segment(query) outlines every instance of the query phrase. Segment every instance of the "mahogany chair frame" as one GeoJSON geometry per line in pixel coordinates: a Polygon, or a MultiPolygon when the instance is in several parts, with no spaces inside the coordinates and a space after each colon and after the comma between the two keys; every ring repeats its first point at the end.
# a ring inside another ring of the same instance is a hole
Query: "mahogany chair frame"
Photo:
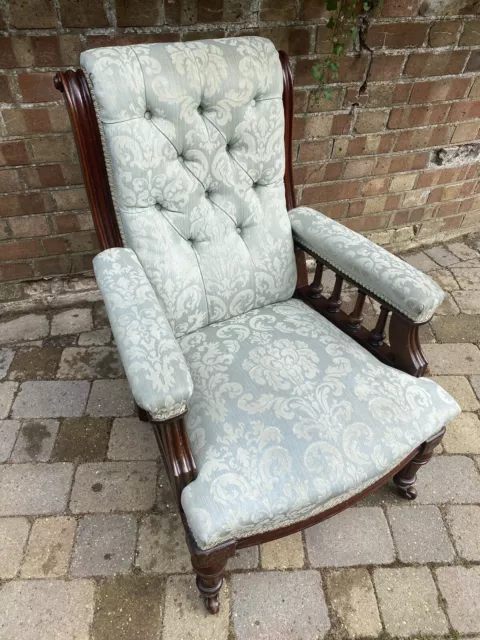
{"type": "MultiPolygon", "coordinates": [[[[293,524],[270,531],[231,541],[205,551],[198,548],[190,531],[182,509],[180,498],[184,487],[196,478],[197,471],[186,428],[185,415],[166,421],[156,421],[144,410],[137,406],[139,420],[151,422],[184,525],[193,568],[197,577],[197,585],[209,612],[216,613],[219,609],[219,594],[228,558],[233,556],[237,550],[283,537],[312,526],[340,512],[372,492],[392,478],[401,496],[410,500],[416,498],[416,471],[429,461],[445,432],[445,427],[414,450],[394,469],[362,492],[319,514],[293,524]]],[[[358,289],[354,310],[349,315],[341,309],[341,293],[344,280],[348,280],[331,265],[316,258],[316,269],[312,284],[308,283],[306,257],[307,249],[296,242],[297,287],[294,295],[316,310],[384,363],[417,377],[423,376],[427,368],[427,362],[421,349],[418,325],[386,303],[358,287],[358,283],[351,281],[358,289]],[[370,331],[362,325],[362,309],[367,295],[380,303],[380,313],[374,329],[370,331]],[[325,266],[336,273],[335,285],[329,297],[323,296],[322,275],[325,266]],[[386,339],[386,324],[391,313],[387,343],[386,339]]],[[[110,189],[101,137],[91,94],[83,70],[57,72],[54,81],[55,87],[63,93],[72,125],[95,227],[102,249],[123,246],[110,189]]],[[[280,50],[279,55],[283,71],[283,100],[285,120],[285,192],[288,211],[296,206],[293,172],[293,78],[287,54],[280,50]]]]}

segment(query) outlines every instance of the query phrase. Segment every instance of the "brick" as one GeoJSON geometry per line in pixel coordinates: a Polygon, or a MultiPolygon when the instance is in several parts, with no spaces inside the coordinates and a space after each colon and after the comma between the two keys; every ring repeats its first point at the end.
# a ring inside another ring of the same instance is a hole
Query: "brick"
{"type": "Polygon", "coordinates": [[[89,331],[84,333],[81,333],[78,338],[78,342],[79,346],[102,346],[107,344],[111,342],[112,337],[111,330],[107,328],[101,329],[89,331]]]}
{"type": "Polygon", "coordinates": [[[366,564],[388,564],[394,561],[394,549],[386,520],[380,508],[374,507],[364,507],[347,510],[317,525],[306,530],[305,534],[308,556],[313,567],[336,567],[366,564]],[[375,545],[369,544],[373,535],[376,541],[375,545]]]}
{"type": "Polygon", "coordinates": [[[478,339],[478,319],[473,315],[467,315],[461,314],[455,317],[436,317],[431,321],[438,341],[443,342],[472,342],[478,339]]]}
{"type": "Polygon", "coordinates": [[[405,58],[403,55],[395,55],[391,56],[379,55],[375,55],[372,62],[369,77],[369,82],[386,81],[392,81],[397,79],[401,75],[405,58]]]}
{"type": "Polygon", "coordinates": [[[409,564],[415,563],[422,564],[433,562],[451,562],[455,554],[447,534],[439,509],[435,506],[422,506],[404,507],[394,506],[388,507],[387,512],[399,558],[403,562],[409,564]]]}
{"type": "Polygon", "coordinates": [[[11,242],[6,242],[1,245],[3,260],[15,260],[29,258],[42,255],[42,250],[39,241],[35,240],[20,241],[16,240],[11,242]]]}
{"type": "Polygon", "coordinates": [[[8,416],[14,396],[18,386],[18,384],[14,382],[0,382],[0,419],[8,416]]]}
{"type": "Polygon", "coordinates": [[[448,633],[448,625],[445,615],[439,606],[437,591],[431,573],[427,567],[407,567],[409,568],[387,569],[382,568],[374,570],[374,581],[380,608],[386,631],[396,637],[406,637],[416,634],[425,634],[440,635],[448,633]]]}
{"type": "Polygon", "coordinates": [[[0,281],[17,280],[24,280],[33,277],[33,272],[32,268],[29,264],[16,262],[18,263],[10,263],[0,264],[0,281]]]}
{"type": "Polygon", "coordinates": [[[454,127],[438,126],[425,129],[402,131],[398,137],[394,150],[397,151],[405,151],[411,149],[417,149],[427,147],[433,147],[441,145],[448,144],[454,132],[454,127]]]}
{"type": "Polygon", "coordinates": [[[473,374],[480,373],[480,351],[474,344],[439,344],[435,345],[425,345],[426,355],[430,365],[431,372],[434,374],[441,374],[443,373],[452,375],[459,374],[473,374]]]}
{"type": "Polygon", "coordinates": [[[459,41],[459,46],[471,46],[480,45],[480,20],[479,19],[466,22],[463,32],[459,41]]]}
{"type": "Polygon", "coordinates": [[[21,572],[21,578],[58,578],[63,576],[67,573],[76,530],[76,522],[74,518],[65,516],[57,516],[59,517],[39,518],[34,521],[30,535],[21,572]]]}
{"type": "MultiPolygon", "coordinates": [[[[480,290],[480,267],[472,266],[467,267],[461,264],[457,264],[451,271],[457,280],[460,288],[470,290],[480,290]]],[[[459,257],[458,252],[454,252],[456,256],[459,257]]]]}
{"type": "Polygon", "coordinates": [[[451,505],[447,507],[446,520],[455,544],[458,554],[465,560],[476,562],[480,561],[480,507],[475,505],[451,505]]]}
{"type": "Polygon", "coordinates": [[[0,191],[3,192],[19,191],[22,188],[20,179],[20,175],[19,170],[15,169],[9,169],[0,171],[0,191]]]}
{"type": "Polygon", "coordinates": [[[34,214],[52,211],[53,205],[49,192],[38,192],[34,193],[13,194],[0,196],[0,203],[1,211],[0,216],[21,216],[34,214]]]}
{"type": "Polygon", "coordinates": [[[371,175],[375,164],[375,158],[366,158],[368,159],[351,160],[347,162],[344,173],[344,178],[346,179],[357,178],[371,175]]]}
{"type": "Polygon", "coordinates": [[[260,12],[260,20],[271,21],[281,21],[294,20],[297,16],[297,3],[293,0],[285,0],[281,3],[279,3],[274,0],[262,0],[260,12]]]}
{"type": "Polygon", "coordinates": [[[260,638],[300,638],[304,639],[323,638],[330,628],[330,624],[320,576],[316,571],[302,571],[238,574],[233,576],[232,585],[234,594],[233,605],[233,624],[237,640],[250,640],[252,636],[252,620],[255,620],[255,635],[260,638]],[[259,593],[268,593],[268,598],[258,598],[259,593]],[[298,615],[300,610],[303,615],[298,615]]]}
{"type": "Polygon", "coordinates": [[[355,198],[359,195],[361,183],[356,181],[326,184],[322,186],[314,187],[306,187],[303,191],[301,203],[306,204],[334,201],[340,198],[345,199],[355,198]]]}
{"type": "MultiPolygon", "coordinates": [[[[9,222],[10,228],[14,237],[19,238],[37,236],[44,236],[50,234],[51,230],[46,216],[35,215],[31,217],[22,217],[12,218],[9,222]]],[[[40,255],[37,251],[34,255],[40,255]]]]}
{"type": "Polygon", "coordinates": [[[87,400],[90,384],[85,381],[27,381],[22,384],[13,408],[13,418],[39,418],[72,417],[82,415],[87,400]]]}
{"type": "Polygon", "coordinates": [[[134,412],[134,407],[133,400],[130,389],[126,380],[95,380],[92,384],[92,390],[88,402],[87,413],[92,416],[105,417],[120,416],[131,416],[134,412]]]}
{"type": "MultiPolygon", "coordinates": [[[[60,10],[61,20],[63,27],[108,27],[109,23],[102,0],[84,0],[80,3],[75,0],[60,0],[60,10]]],[[[117,22],[121,27],[120,23],[117,17],[117,22]]],[[[123,2],[119,6],[124,7],[123,2]]],[[[135,6],[138,10],[138,5],[135,6]]]]}
{"type": "Polygon", "coordinates": [[[30,529],[30,524],[26,518],[2,518],[0,521],[0,578],[4,580],[14,578],[17,573],[21,563],[24,549],[30,529]]]}
{"type": "Polygon", "coordinates": [[[36,29],[43,28],[57,28],[57,19],[53,0],[11,0],[9,4],[10,8],[10,25],[18,29],[27,29],[32,28],[36,29]]]}
{"type": "Polygon", "coordinates": [[[125,573],[130,570],[134,557],[137,525],[135,517],[131,515],[95,515],[84,517],[79,523],[71,565],[71,572],[74,577],[81,577],[111,575],[118,573],[125,573]]]}
{"type": "Polygon", "coordinates": [[[0,101],[5,103],[14,102],[15,100],[11,87],[11,85],[9,81],[9,77],[3,74],[0,78],[0,101]]]}
{"type": "Polygon", "coordinates": [[[81,640],[88,638],[94,607],[94,583],[86,580],[67,581],[49,580],[23,580],[6,583],[0,592],[0,606],[3,612],[2,628],[5,638],[22,638],[22,640],[50,640],[55,637],[74,638],[81,640]],[[52,602],[52,606],[45,605],[52,602]]]}
{"type": "Polygon", "coordinates": [[[28,464],[18,465],[6,465],[0,468],[0,515],[4,516],[27,515],[37,515],[62,513],[66,507],[73,474],[73,465],[67,464],[28,464]]]}
{"type": "MultiPolygon", "coordinates": [[[[459,504],[480,502],[480,477],[472,460],[464,456],[457,455],[453,456],[434,456],[418,475],[418,491],[417,504],[445,504],[450,503],[459,504]]],[[[425,350],[434,345],[424,345],[425,350]]]]}
{"type": "Polygon", "coordinates": [[[447,453],[467,453],[480,454],[480,422],[475,413],[463,413],[452,422],[448,426],[447,432],[443,440],[443,444],[447,453]]]}
{"type": "MultiPolygon", "coordinates": [[[[480,78],[477,78],[472,85],[471,89],[469,93],[469,97],[473,99],[474,98],[480,98],[480,78]]],[[[463,97],[465,96],[460,96],[463,97]]]]}
{"type": "Polygon", "coordinates": [[[474,122],[463,124],[456,126],[455,131],[451,139],[451,143],[458,143],[473,142],[478,138],[480,125],[479,125],[478,121],[474,121],[474,122]]]}
{"type": "Polygon", "coordinates": [[[258,547],[250,547],[237,551],[234,557],[229,559],[227,566],[227,571],[247,570],[256,569],[259,564],[259,554],[258,547]]]}
{"type": "Polygon", "coordinates": [[[10,165],[21,165],[28,164],[30,161],[28,153],[24,141],[18,140],[17,141],[1,142],[0,145],[0,166],[10,165]]]}
{"type": "Polygon", "coordinates": [[[458,102],[452,105],[448,118],[449,122],[453,122],[480,118],[480,100],[473,101],[469,100],[464,102],[458,102]]]}
{"type": "Polygon", "coordinates": [[[436,571],[439,588],[443,597],[446,601],[446,610],[452,626],[455,631],[461,633],[480,633],[480,567],[458,567],[440,567],[436,571]]]}
{"type": "Polygon", "coordinates": [[[345,629],[349,637],[375,637],[382,632],[382,628],[371,578],[367,570],[363,568],[356,568],[330,572],[326,577],[326,583],[331,605],[343,629],[345,629]]]}
{"type": "Polygon", "coordinates": [[[413,53],[409,55],[405,68],[405,75],[412,77],[418,77],[448,75],[454,75],[462,72],[464,66],[468,56],[468,52],[464,51],[448,51],[450,52],[432,53],[413,53]]]}
{"type": "Polygon", "coordinates": [[[90,308],[76,308],[60,312],[53,316],[52,322],[51,335],[61,335],[77,333],[91,330],[93,326],[92,323],[92,316],[90,308]]]}
{"type": "Polygon", "coordinates": [[[79,466],[76,473],[70,503],[70,508],[73,513],[89,513],[119,511],[138,511],[151,509],[155,500],[156,466],[154,462],[141,461],[143,462],[124,462],[86,463],[79,466]]]}
{"type": "Polygon", "coordinates": [[[52,133],[65,132],[70,130],[70,124],[65,107],[50,107],[48,108],[16,109],[3,110],[3,115],[4,121],[9,135],[26,135],[40,133],[52,133]]]}
{"type": "Polygon", "coordinates": [[[469,78],[455,78],[435,81],[415,82],[409,101],[411,103],[424,103],[448,100],[457,100],[465,97],[468,93],[471,82],[469,78]]]}
{"type": "Polygon", "coordinates": [[[414,187],[415,182],[417,178],[418,173],[413,173],[411,174],[406,174],[398,175],[393,177],[390,183],[389,192],[396,192],[411,191],[414,187]]]}
{"type": "Polygon", "coordinates": [[[172,508],[168,510],[164,509],[161,515],[155,514],[147,515],[142,519],[139,529],[136,560],[135,564],[142,571],[147,573],[151,572],[165,574],[191,572],[190,554],[183,533],[183,526],[172,500],[172,508]]]}
{"type": "Polygon", "coordinates": [[[36,36],[11,36],[0,38],[0,63],[3,68],[32,67],[36,66],[47,67],[65,66],[78,64],[79,55],[82,50],[82,45],[79,35],[65,34],[66,35],[36,36]]]}
{"type": "Polygon", "coordinates": [[[455,45],[459,30],[461,26],[461,22],[457,21],[440,21],[434,23],[431,27],[428,36],[428,45],[431,47],[441,47],[455,45]]]}
{"type": "Polygon", "coordinates": [[[10,349],[0,349],[0,380],[6,377],[11,363],[14,358],[15,352],[10,349]]]}
{"type": "Polygon", "coordinates": [[[52,459],[57,462],[92,462],[103,461],[106,456],[110,432],[110,422],[104,419],[85,418],[73,418],[63,420],[55,442],[52,455],[52,459]]]}
{"type": "Polygon", "coordinates": [[[412,107],[392,109],[388,122],[388,129],[394,129],[415,127],[433,124],[440,124],[446,121],[450,105],[443,104],[430,107],[412,107]]]}
{"type": "Polygon", "coordinates": [[[92,637],[96,640],[108,640],[112,638],[119,640],[131,640],[135,639],[150,640],[158,640],[159,634],[159,622],[162,618],[163,600],[160,596],[164,587],[163,580],[157,576],[119,575],[101,582],[97,587],[96,594],[96,606],[92,627],[92,637]]]}
{"type": "MultiPolygon", "coordinates": [[[[113,35],[104,34],[100,35],[87,35],[87,49],[94,48],[118,46],[127,46],[139,44],[150,44],[160,42],[176,42],[180,40],[180,35],[175,33],[138,34],[128,33],[129,34],[113,35]]],[[[205,35],[200,38],[208,37],[204,31],[205,35]]]]}
{"type": "MultiPolygon", "coordinates": [[[[310,31],[306,28],[280,27],[269,28],[242,30],[239,35],[243,36],[248,35],[263,37],[270,39],[278,50],[283,50],[290,55],[304,55],[310,53],[310,31]]],[[[197,34],[198,39],[203,39],[205,36],[203,31],[202,34],[197,34]]],[[[223,35],[218,37],[224,37],[223,35]]]]}
{"type": "Polygon", "coordinates": [[[49,460],[60,423],[56,420],[32,420],[23,423],[10,458],[12,462],[45,462],[49,460]]]}
{"type": "Polygon", "coordinates": [[[55,164],[51,165],[42,165],[34,167],[29,167],[21,170],[21,174],[27,186],[27,187],[36,189],[44,187],[54,187],[70,185],[81,184],[83,180],[80,168],[78,164],[55,164]]]}
{"type": "Polygon", "coordinates": [[[31,144],[34,157],[36,162],[76,162],[78,159],[74,142],[72,137],[68,135],[63,135],[52,138],[38,138],[32,139],[31,144]]]}
{"type": "Polygon", "coordinates": [[[381,15],[384,17],[404,17],[417,16],[419,7],[420,0],[397,0],[393,3],[386,3],[382,5],[381,10],[381,15]]]}
{"type": "Polygon", "coordinates": [[[388,187],[388,178],[375,178],[366,182],[365,182],[362,188],[362,196],[369,196],[382,194],[386,192],[388,187]]]}
{"type": "Polygon", "coordinates": [[[316,19],[321,18],[328,20],[330,15],[326,8],[326,3],[319,3],[318,0],[305,0],[301,3],[300,18],[302,20],[312,20],[316,19]]]}
{"type": "MultiPolygon", "coordinates": [[[[34,72],[29,73],[19,73],[18,80],[22,97],[24,102],[47,102],[59,100],[59,93],[55,88],[53,84],[53,73],[49,72],[34,72]]],[[[36,123],[37,128],[41,126],[41,121],[36,123]]]]}
{"type": "Polygon", "coordinates": [[[362,111],[357,116],[355,124],[355,131],[360,134],[377,132],[383,130],[387,118],[388,112],[386,111],[362,111]]]}
{"type": "Polygon", "coordinates": [[[428,31],[428,25],[421,23],[403,22],[394,22],[383,24],[372,24],[368,31],[367,43],[370,47],[379,48],[385,48],[402,49],[410,47],[418,47],[422,46],[428,31]]]}
{"type": "Polygon", "coordinates": [[[450,394],[451,394],[461,407],[463,411],[476,411],[480,406],[477,400],[470,384],[467,378],[459,376],[436,376],[432,378],[450,394]]]}
{"type": "Polygon", "coordinates": [[[151,423],[140,422],[137,418],[116,418],[113,423],[108,450],[108,458],[112,460],[154,460],[158,458],[158,448],[151,423]]]}
{"type": "Polygon", "coordinates": [[[261,546],[261,558],[262,568],[270,570],[299,569],[303,568],[305,562],[302,536],[300,532],[271,542],[265,543],[261,546]]]}
{"type": "Polygon", "coordinates": [[[64,349],[57,374],[58,379],[82,379],[117,378],[123,376],[123,368],[120,361],[116,347],[92,347],[88,348],[80,347],[69,347],[64,349]]]}
{"type": "Polygon", "coordinates": [[[167,578],[165,589],[165,609],[163,621],[163,637],[169,640],[181,640],[198,637],[199,629],[204,637],[221,640],[228,640],[230,606],[228,586],[224,581],[220,596],[221,604],[218,615],[208,615],[198,591],[192,576],[171,576],[167,578]]]}

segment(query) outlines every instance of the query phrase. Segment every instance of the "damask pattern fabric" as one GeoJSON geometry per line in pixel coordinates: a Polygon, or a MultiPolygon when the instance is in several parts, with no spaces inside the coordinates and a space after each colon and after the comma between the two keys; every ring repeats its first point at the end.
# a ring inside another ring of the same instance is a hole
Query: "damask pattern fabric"
{"type": "Polygon", "coordinates": [[[277,528],[316,514],[357,493],[393,468],[414,449],[459,413],[459,406],[440,386],[427,378],[418,379],[382,364],[373,356],[315,311],[298,300],[291,299],[215,324],[183,337],[179,341],[194,381],[194,391],[189,403],[187,427],[200,475],[183,490],[181,500],[191,530],[200,548],[209,548],[227,540],[277,528]]]}
{"type": "Polygon", "coordinates": [[[134,397],[139,406],[149,411],[154,419],[165,420],[184,413],[193,390],[193,382],[189,369],[161,305],[151,284],[147,278],[138,259],[132,250],[115,248],[104,251],[94,258],[94,268],[97,281],[105,302],[107,312],[123,366],[134,397]]]}
{"type": "Polygon", "coordinates": [[[299,207],[289,212],[294,238],[314,256],[324,260],[363,288],[367,292],[374,294],[391,305],[413,321],[420,323],[428,321],[445,296],[441,288],[428,276],[364,237],[322,214],[307,207],[299,207]]]}
{"type": "Polygon", "coordinates": [[[282,100],[283,82],[278,52],[269,40],[257,36],[183,43],[143,45],[95,49],[82,53],[81,62],[93,87],[113,181],[116,206],[127,246],[134,250],[165,311],[176,335],[180,336],[209,324],[273,302],[290,298],[294,290],[296,275],[291,229],[286,209],[284,190],[284,120],[282,100]]]}

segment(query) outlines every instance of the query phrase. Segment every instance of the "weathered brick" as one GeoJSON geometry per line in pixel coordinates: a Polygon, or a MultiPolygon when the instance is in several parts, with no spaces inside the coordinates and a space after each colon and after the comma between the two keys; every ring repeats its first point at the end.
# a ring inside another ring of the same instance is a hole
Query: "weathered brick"
{"type": "Polygon", "coordinates": [[[465,51],[448,51],[450,52],[432,53],[413,53],[409,55],[405,68],[405,75],[412,77],[423,77],[430,76],[451,75],[461,73],[468,57],[469,53],[465,51]]]}
{"type": "Polygon", "coordinates": [[[383,130],[388,115],[388,111],[361,111],[358,115],[355,124],[355,131],[360,134],[377,132],[383,130]]]}
{"type": "Polygon", "coordinates": [[[76,162],[78,158],[73,138],[68,135],[63,135],[52,138],[34,138],[31,142],[34,157],[37,162],[76,162]]]}
{"type": "Polygon", "coordinates": [[[435,22],[431,27],[428,36],[428,45],[431,47],[441,47],[455,44],[461,24],[459,21],[447,21],[443,21],[435,22]]]}
{"type": "Polygon", "coordinates": [[[366,159],[351,160],[346,163],[344,174],[345,179],[357,178],[372,175],[373,169],[375,162],[375,158],[364,158],[366,159]]]}
{"type": "Polygon", "coordinates": [[[281,21],[294,20],[297,16],[297,4],[295,0],[284,0],[283,2],[279,3],[274,0],[262,0],[260,12],[260,19],[267,21],[281,21]]]}
{"type": "Polygon", "coordinates": [[[0,578],[4,580],[14,578],[18,571],[23,555],[24,549],[30,529],[30,525],[27,518],[0,518],[0,578]]]}
{"type": "Polygon", "coordinates": [[[401,49],[411,47],[421,47],[424,41],[428,30],[428,25],[423,23],[401,22],[392,22],[383,24],[373,24],[369,29],[367,43],[370,47],[381,48],[388,48],[401,49]]]}
{"type": "Polygon", "coordinates": [[[456,549],[460,556],[465,560],[477,562],[480,560],[480,507],[476,505],[451,505],[447,507],[446,520],[452,535],[456,549]]]}
{"type": "Polygon", "coordinates": [[[476,121],[456,126],[455,131],[451,139],[451,143],[459,143],[472,142],[478,139],[480,126],[478,120],[476,121]]]}
{"type": "Polygon", "coordinates": [[[46,102],[59,100],[60,95],[53,85],[53,73],[47,72],[34,72],[30,73],[19,73],[18,80],[22,97],[24,102],[46,102]]]}
{"type": "Polygon", "coordinates": [[[447,613],[454,630],[460,633],[480,633],[480,567],[458,567],[440,567],[436,571],[439,587],[442,595],[446,602],[447,613]]]}
{"type": "Polygon", "coordinates": [[[357,197],[360,193],[361,182],[356,181],[349,181],[351,182],[333,183],[315,187],[306,187],[303,192],[302,197],[302,204],[308,204],[333,201],[338,200],[339,196],[343,199],[348,199],[357,197]],[[341,186],[341,192],[339,192],[340,184],[341,186]]]}
{"type": "Polygon", "coordinates": [[[466,22],[464,29],[459,42],[459,46],[471,46],[480,45],[480,20],[479,19],[466,22]]]}
{"type": "Polygon", "coordinates": [[[122,27],[145,26],[151,26],[163,24],[163,12],[161,9],[161,4],[154,0],[126,2],[120,0],[116,0],[116,6],[117,24],[122,27]]]}
{"type": "Polygon", "coordinates": [[[446,121],[450,105],[446,104],[427,107],[412,107],[392,109],[388,122],[388,128],[392,129],[405,128],[424,126],[430,124],[440,124],[446,121]]]}
{"type": "Polygon", "coordinates": [[[51,108],[19,109],[11,109],[3,111],[3,118],[9,135],[24,135],[42,133],[62,133],[70,130],[70,124],[67,112],[64,107],[49,107],[51,108]]]}
{"type": "Polygon", "coordinates": [[[261,556],[262,568],[271,570],[276,569],[282,570],[286,569],[303,568],[304,562],[304,555],[302,535],[298,533],[271,542],[265,543],[261,546],[261,556]]]}
{"type": "MultiPolygon", "coordinates": [[[[102,0],[83,0],[80,3],[75,0],[60,0],[60,12],[62,25],[65,27],[105,27],[109,26],[108,20],[102,0]]],[[[125,3],[120,3],[121,7],[125,6],[125,3]]]]}
{"type": "Polygon", "coordinates": [[[14,97],[8,75],[2,75],[0,78],[0,102],[6,102],[4,103],[14,102],[14,97]]]}
{"type": "Polygon", "coordinates": [[[35,29],[44,28],[55,28],[57,25],[57,19],[53,0],[11,0],[9,4],[10,10],[10,21],[12,26],[18,29],[26,29],[31,28],[35,29]]]}
{"type": "Polygon", "coordinates": [[[369,77],[370,82],[383,81],[392,81],[397,79],[401,75],[405,58],[403,55],[395,55],[391,56],[379,55],[375,55],[373,59],[369,77]]]}
{"type": "Polygon", "coordinates": [[[128,33],[119,35],[104,34],[100,35],[87,35],[87,49],[94,48],[120,46],[129,46],[139,44],[150,44],[160,42],[175,42],[180,40],[180,34],[174,33],[143,34],[128,33]]]}
{"type": "Polygon", "coordinates": [[[415,82],[409,101],[411,103],[424,103],[447,100],[454,100],[464,98],[469,91],[471,79],[467,78],[454,78],[443,80],[435,81],[415,82]]]}
{"type": "Polygon", "coordinates": [[[418,13],[420,0],[397,0],[394,2],[386,2],[381,7],[381,15],[385,17],[405,17],[416,16],[418,13]]]}
{"type": "Polygon", "coordinates": [[[440,145],[448,144],[454,132],[454,127],[450,126],[438,126],[424,129],[402,131],[398,137],[394,149],[396,151],[405,151],[411,149],[417,149],[429,147],[434,147],[440,145]]]}
{"type": "Polygon", "coordinates": [[[30,535],[21,572],[21,578],[54,578],[64,576],[68,569],[76,528],[76,521],[73,517],[60,516],[56,517],[39,518],[34,521],[30,535]]]}
{"type": "Polygon", "coordinates": [[[0,142],[0,166],[10,165],[21,165],[28,164],[30,161],[28,153],[24,141],[18,140],[16,141],[0,142]]]}
{"type": "Polygon", "coordinates": [[[449,122],[461,121],[465,120],[476,119],[480,118],[480,100],[475,101],[469,100],[464,102],[458,102],[452,105],[448,118],[449,122]]]}

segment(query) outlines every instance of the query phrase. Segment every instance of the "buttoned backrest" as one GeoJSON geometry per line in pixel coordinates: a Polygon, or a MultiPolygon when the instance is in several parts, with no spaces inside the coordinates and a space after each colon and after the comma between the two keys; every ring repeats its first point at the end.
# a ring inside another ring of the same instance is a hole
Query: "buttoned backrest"
{"type": "Polygon", "coordinates": [[[207,325],[292,296],[296,275],[291,229],[286,209],[284,187],[284,120],[282,100],[283,82],[278,52],[269,40],[255,37],[94,49],[81,54],[81,62],[91,86],[104,143],[112,193],[124,243],[136,252],[177,336],[207,325]]]}

